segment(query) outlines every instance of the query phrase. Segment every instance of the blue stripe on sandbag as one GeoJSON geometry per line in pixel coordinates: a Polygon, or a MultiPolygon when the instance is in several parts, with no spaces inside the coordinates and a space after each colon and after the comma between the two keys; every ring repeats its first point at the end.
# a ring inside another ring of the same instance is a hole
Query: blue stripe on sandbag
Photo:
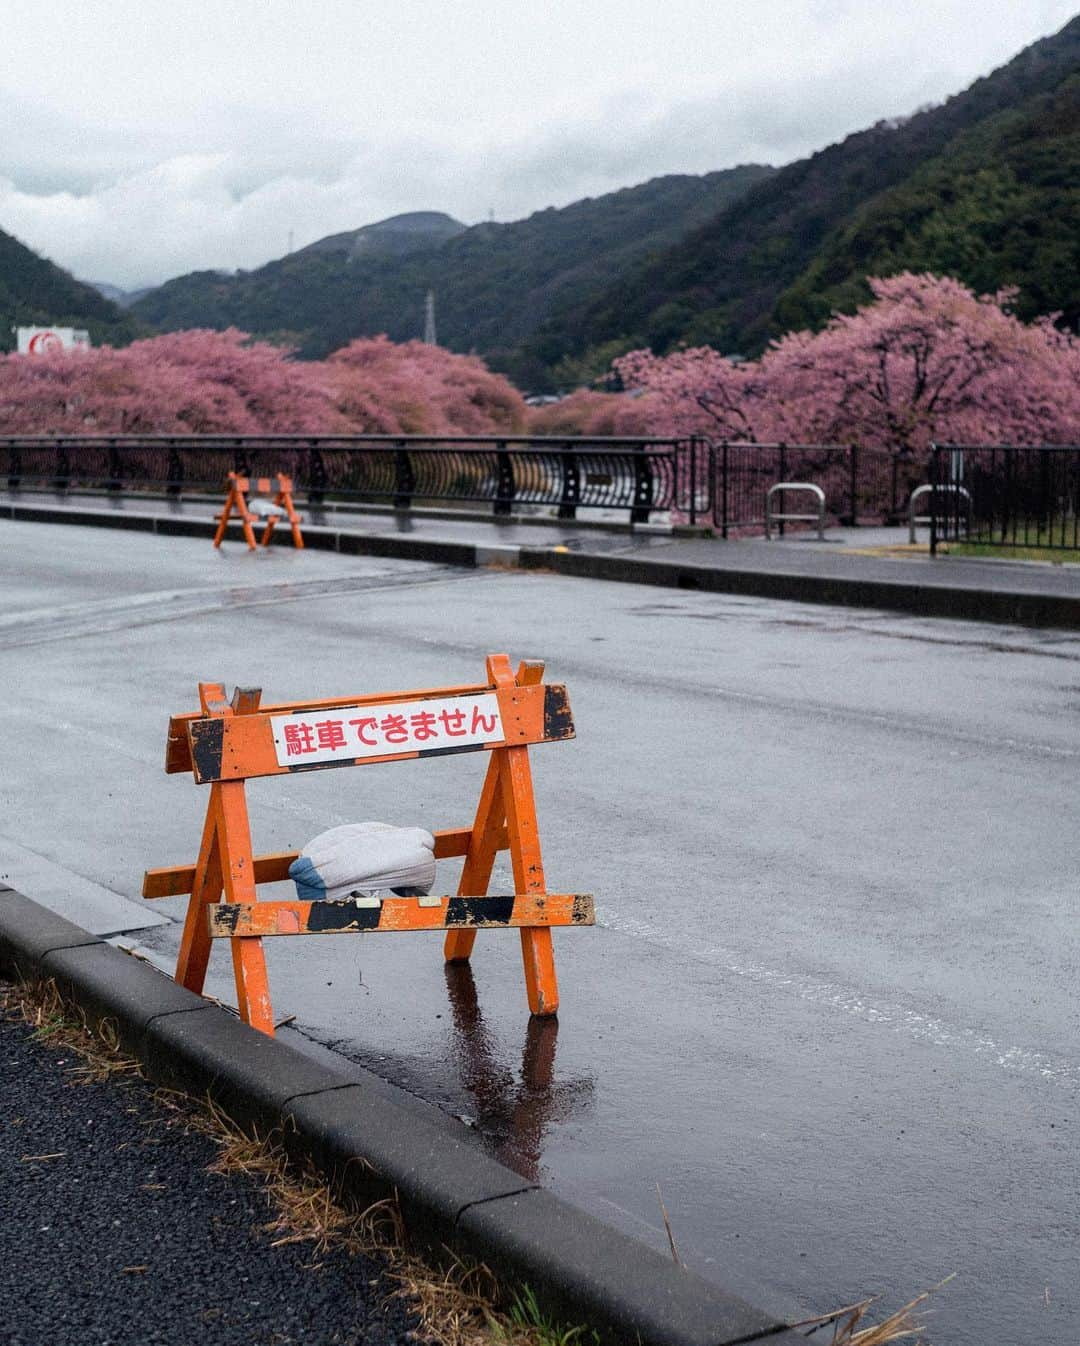
{"type": "Polygon", "coordinates": [[[318,900],[324,898],[326,893],[326,883],[309,857],[301,855],[289,867],[289,877],[293,879],[296,887],[297,895],[300,900],[318,900]]]}

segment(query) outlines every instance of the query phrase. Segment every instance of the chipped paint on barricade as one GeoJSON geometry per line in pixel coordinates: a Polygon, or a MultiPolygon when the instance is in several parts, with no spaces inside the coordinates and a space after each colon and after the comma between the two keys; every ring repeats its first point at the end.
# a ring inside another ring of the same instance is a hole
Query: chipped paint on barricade
{"type": "Polygon", "coordinates": [[[200,735],[191,741],[191,758],[195,774],[199,778],[212,777],[220,768],[224,739],[224,721],[219,719],[211,719],[202,723],[200,735]]]}
{"type": "Polygon", "coordinates": [[[544,722],[545,738],[556,739],[574,736],[574,727],[566,687],[559,685],[549,685],[545,687],[544,710],[544,722]]]}
{"type": "Polygon", "coordinates": [[[249,905],[220,904],[208,912],[210,938],[250,938],[280,935],[475,929],[507,927],[524,928],[595,925],[594,901],[591,894],[524,893],[492,895],[462,896],[443,895],[429,898],[379,897],[303,900],[268,900],[249,905]]]}

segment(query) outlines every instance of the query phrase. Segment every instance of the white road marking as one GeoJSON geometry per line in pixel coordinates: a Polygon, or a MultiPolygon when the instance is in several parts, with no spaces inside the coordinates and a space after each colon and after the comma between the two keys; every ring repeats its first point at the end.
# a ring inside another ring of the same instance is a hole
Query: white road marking
{"type": "Polygon", "coordinates": [[[711,944],[696,947],[638,919],[605,915],[597,920],[597,926],[632,936],[694,961],[721,967],[725,972],[778,990],[801,1000],[830,1007],[837,1012],[932,1045],[967,1053],[1008,1071],[1030,1074],[1057,1084],[1075,1087],[1080,1081],[1080,1063],[1036,1050],[1005,1044],[975,1029],[950,1024],[941,1018],[884,1001],[872,1001],[860,992],[813,976],[785,971],[753,960],[723,945],[711,944]]]}

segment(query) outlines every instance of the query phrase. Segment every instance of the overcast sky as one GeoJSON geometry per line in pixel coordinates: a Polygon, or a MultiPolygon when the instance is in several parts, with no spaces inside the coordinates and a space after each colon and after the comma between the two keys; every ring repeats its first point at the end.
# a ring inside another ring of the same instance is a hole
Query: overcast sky
{"type": "Polygon", "coordinates": [[[134,288],[202,267],[251,268],[304,243],[402,211],[438,208],[470,224],[489,215],[505,221],[667,173],[697,173],[750,161],[782,164],[869,124],[944,98],[1072,18],[1077,0],[710,0],[221,0],[0,0],[0,226],[81,276],[134,288]]]}

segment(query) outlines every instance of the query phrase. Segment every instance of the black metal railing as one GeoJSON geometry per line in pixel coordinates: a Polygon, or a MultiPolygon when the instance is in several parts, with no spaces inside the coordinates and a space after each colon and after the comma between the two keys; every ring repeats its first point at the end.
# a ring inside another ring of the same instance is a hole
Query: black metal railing
{"type": "Polygon", "coordinates": [[[827,515],[840,524],[854,525],[868,521],[895,521],[901,517],[912,490],[927,480],[927,459],[850,445],[723,442],[712,446],[710,495],[713,503],[714,527],[724,538],[738,530],[755,531],[764,527],[766,498],[769,488],[783,481],[810,483],[824,490],[827,515]]]}
{"type": "Polygon", "coordinates": [[[652,513],[679,510],[696,522],[699,504],[688,491],[697,471],[698,454],[706,461],[709,448],[704,441],[645,438],[559,438],[523,436],[447,437],[357,435],[351,436],[93,436],[0,438],[0,480],[11,489],[32,486],[61,491],[77,488],[117,491],[159,489],[173,495],[219,491],[229,469],[259,477],[281,472],[292,477],[298,492],[317,505],[328,500],[386,502],[404,510],[418,501],[491,504],[495,515],[510,515],[519,505],[554,505],[560,517],[574,518],[579,507],[626,512],[631,522],[646,522],[652,513]]]}
{"type": "Polygon", "coordinates": [[[783,480],[813,483],[825,491],[827,516],[844,524],[904,519],[912,490],[927,481],[927,459],[846,445],[766,444],[687,438],[341,436],[86,436],[0,437],[0,486],[51,490],[160,491],[173,496],[220,492],[229,469],[260,477],[282,472],[293,478],[297,494],[313,506],[333,501],[383,503],[403,510],[425,502],[490,506],[496,516],[508,516],[521,506],[553,506],[560,518],[574,518],[581,508],[619,512],[638,524],[660,513],[713,528],[724,537],[763,529],[768,488],[783,480]]]}
{"type": "Polygon", "coordinates": [[[1029,548],[1056,550],[1080,550],[1080,446],[934,445],[931,453],[929,505],[932,555],[941,543],[961,541],[1008,549],[1029,548]]]}

